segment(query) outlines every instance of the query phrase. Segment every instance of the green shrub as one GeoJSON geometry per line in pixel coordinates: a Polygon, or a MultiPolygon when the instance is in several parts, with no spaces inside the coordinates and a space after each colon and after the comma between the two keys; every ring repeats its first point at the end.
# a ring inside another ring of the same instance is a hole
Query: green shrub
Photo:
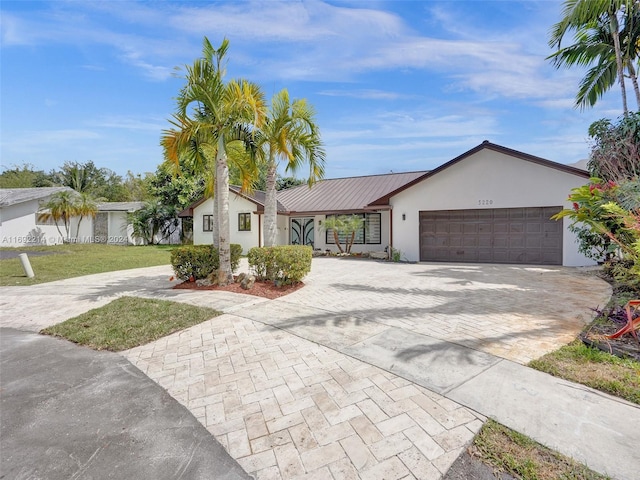
{"type": "Polygon", "coordinates": [[[277,286],[294,284],[300,282],[311,269],[312,253],[312,248],[309,246],[291,245],[293,246],[255,247],[249,250],[248,255],[248,262],[258,280],[272,280],[277,286]]]}
{"type": "MultiPolygon", "coordinates": [[[[219,268],[219,258],[218,249],[210,245],[192,245],[174,248],[171,253],[171,263],[174,271],[177,277],[183,280],[187,280],[192,277],[195,279],[202,279],[207,277],[211,273],[219,268]]],[[[237,244],[231,244],[231,263],[232,271],[234,272],[238,269],[243,247],[237,244]]]]}

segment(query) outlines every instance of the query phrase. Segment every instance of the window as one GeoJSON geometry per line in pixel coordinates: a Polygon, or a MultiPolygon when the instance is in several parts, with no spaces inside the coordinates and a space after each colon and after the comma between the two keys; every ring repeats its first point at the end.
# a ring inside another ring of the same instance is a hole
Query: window
{"type": "MultiPolygon", "coordinates": [[[[381,244],[381,213],[368,213],[364,214],[355,214],[365,219],[363,228],[357,231],[354,240],[353,244],[381,244]]],[[[331,244],[335,243],[334,239],[333,230],[327,228],[326,233],[326,243],[331,244]]],[[[345,243],[345,235],[339,235],[338,238],[340,243],[345,243]]]]}
{"type": "Polygon", "coordinates": [[[251,229],[251,213],[239,213],[238,216],[238,230],[241,231],[250,231],[251,229]]]}
{"type": "Polygon", "coordinates": [[[203,232],[212,232],[213,230],[213,215],[203,215],[203,232]]]}
{"type": "Polygon", "coordinates": [[[38,226],[43,226],[47,225],[54,226],[56,225],[56,223],[52,217],[48,215],[44,215],[51,213],[47,210],[45,211],[35,213],[35,220],[36,218],[35,224],[38,226]]]}

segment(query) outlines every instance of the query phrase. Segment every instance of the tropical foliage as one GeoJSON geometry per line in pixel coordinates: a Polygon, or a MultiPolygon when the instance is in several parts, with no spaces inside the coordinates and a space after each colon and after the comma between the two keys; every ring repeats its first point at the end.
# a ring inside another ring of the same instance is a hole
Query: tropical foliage
{"type": "Polygon", "coordinates": [[[128,213],[128,219],[132,226],[134,236],[140,238],[147,244],[158,244],[172,235],[180,226],[180,222],[177,215],[178,213],[176,207],[172,205],[167,205],[157,200],[146,201],[142,208],[134,212],[128,213]]]}
{"type": "Polygon", "coordinates": [[[622,262],[624,269],[616,268],[618,281],[640,287],[640,184],[637,178],[624,180],[620,185],[610,181],[606,182],[598,178],[592,178],[589,184],[572,190],[569,199],[573,204],[573,208],[563,210],[553,218],[557,219],[568,217],[573,221],[573,226],[588,229],[593,236],[589,238],[593,245],[584,245],[595,247],[603,254],[602,260],[622,262]]]}
{"type": "Polygon", "coordinates": [[[640,3],[634,0],[566,0],[563,5],[562,19],[552,27],[549,42],[550,46],[559,48],[556,52],[548,57],[556,68],[576,66],[590,67],[581,82],[576,99],[576,106],[583,107],[592,106],[617,82],[621,90],[624,114],[629,112],[625,79],[630,78],[638,106],[640,110],[640,91],[637,78],[637,68],[640,63],[640,3]],[[574,44],[562,48],[562,41],[569,31],[574,33],[574,44]]]}
{"type": "Polygon", "coordinates": [[[324,230],[331,230],[335,243],[338,248],[340,253],[350,253],[353,244],[355,240],[356,232],[364,227],[364,219],[358,215],[341,215],[337,216],[328,216],[324,223],[324,230]],[[340,243],[340,238],[344,238],[345,248],[343,249],[340,243]]]}
{"type": "Polygon", "coordinates": [[[97,206],[91,196],[85,193],[79,193],[73,190],[65,190],[52,195],[47,202],[41,205],[38,214],[39,221],[53,221],[64,242],[70,242],[72,233],[71,230],[71,219],[74,217],[79,217],[77,227],[76,238],[78,235],[81,222],[84,217],[95,217],[97,210],[97,206]],[[66,233],[63,235],[60,229],[60,221],[66,233]]]}
{"type": "MultiPolygon", "coordinates": [[[[243,153],[238,165],[242,170],[256,171],[256,155],[255,130],[262,126],[267,111],[262,92],[256,84],[244,79],[225,82],[223,64],[229,43],[226,38],[216,50],[205,36],[203,43],[203,56],[186,67],[185,84],[177,98],[177,111],[171,120],[172,128],[163,132],[162,141],[167,159],[178,166],[183,157],[210,170],[214,183],[214,198],[217,204],[214,214],[214,225],[218,227],[217,235],[220,260],[220,269],[226,276],[226,283],[233,282],[230,253],[229,206],[229,165],[230,153],[233,148],[243,153]],[[243,147],[238,150],[236,142],[243,147]]],[[[244,178],[250,179],[252,175],[248,174],[244,178]]]]}
{"type": "Polygon", "coordinates": [[[640,178],[640,112],[635,112],[621,117],[614,123],[607,119],[602,119],[592,124],[589,129],[589,134],[593,141],[593,145],[588,166],[591,173],[596,177],[617,182],[626,179],[640,178]]]}
{"type": "Polygon", "coordinates": [[[296,173],[306,162],[309,167],[308,185],[312,186],[316,181],[324,177],[324,168],[325,154],[320,137],[319,129],[315,122],[315,113],[313,107],[303,99],[295,99],[291,101],[287,90],[283,89],[272,98],[270,110],[258,136],[258,143],[266,160],[266,193],[264,222],[265,226],[265,246],[272,246],[276,245],[277,227],[277,207],[276,192],[277,172],[280,161],[284,161],[286,172],[296,173]]]}

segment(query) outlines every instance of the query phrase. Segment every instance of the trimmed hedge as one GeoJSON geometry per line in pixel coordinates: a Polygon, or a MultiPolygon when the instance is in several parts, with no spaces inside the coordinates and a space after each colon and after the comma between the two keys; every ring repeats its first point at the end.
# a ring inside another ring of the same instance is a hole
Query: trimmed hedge
{"type": "MultiPolygon", "coordinates": [[[[171,263],[176,276],[183,280],[187,280],[192,277],[195,279],[201,279],[205,278],[215,270],[219,269],[219,258],[218,249],[210,245],[190,245],[174,248],[171,253],[171,263]]],[[[238,270],[242,249],[241,245],[235,244],[230,244],[232,272],[238,270]]]]}
{"type": "Polygon", "coordinates": [[[251,248],[248,253],[248,262],[258,280],[272,280],[276,286],[294,284],[299,282],[311,271],[312,249],[310,246],[293,245],[289,246],[259,247],[251,248]]]}

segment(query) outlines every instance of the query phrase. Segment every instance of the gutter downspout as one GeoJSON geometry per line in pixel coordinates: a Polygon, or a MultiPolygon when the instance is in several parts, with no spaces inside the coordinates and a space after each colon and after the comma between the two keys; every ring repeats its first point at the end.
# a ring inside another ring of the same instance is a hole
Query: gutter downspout
{"type": "Polygon", "coordinates": [[[258,247],[262,247],[263,246],[262,243],[262,214],[258,213],[258,247]]]}
{"type": "Polygon", "coordinates": [[[389,250],[388,255],[390,259],[391,257],[393,246],[393,211],[391,208],[389,211],[389,226],[390,224],[389,233],[389,250]]]}

